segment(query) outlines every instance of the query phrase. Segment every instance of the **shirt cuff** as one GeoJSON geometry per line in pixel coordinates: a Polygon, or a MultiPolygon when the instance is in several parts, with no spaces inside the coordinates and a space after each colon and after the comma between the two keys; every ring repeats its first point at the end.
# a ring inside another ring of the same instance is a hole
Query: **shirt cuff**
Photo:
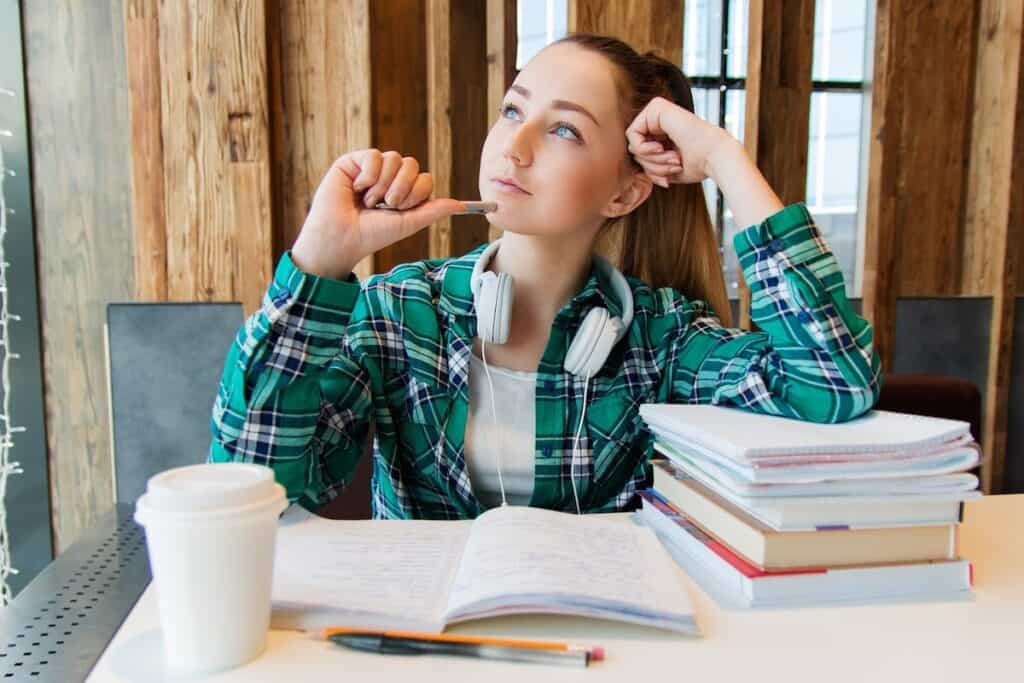
{"type": "Polygon", "coordinates": [[[747,267],[768,258],[773,258],[781,269],[799,266],[832,254],[803,201],[786,206],[763,221],[739,232],[734,236],[733,241],[741,266],[745,272],[747,267]]]}
{"type": "Polygon", "coordinates": [[[264,297],[263,310],[271,324],[281,324],[294,328],[301,329],[316,323],[323,327],[346,326],[362,287],[354,272],[343,280],[322,277],[300,270],[291,258],[290,251],[286,251],[280,258],[270,287],[264,297]]]}

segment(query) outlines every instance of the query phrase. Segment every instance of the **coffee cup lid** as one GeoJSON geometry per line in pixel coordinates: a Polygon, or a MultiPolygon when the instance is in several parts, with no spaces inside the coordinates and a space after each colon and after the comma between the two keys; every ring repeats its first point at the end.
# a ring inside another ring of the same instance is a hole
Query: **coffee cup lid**
{"type": "Polygon", "coordinates": [[[269,467],[250,463],[205,463],[174,468],[158,473],[148,479],[146,492],[137,503],[137,507],[144,507],[151,511],[175,516],[199,514],[204,515],[214,515],[267,506],[282,501],[285,495],[284,488],[275,481],[273,471],[269,467]]]}

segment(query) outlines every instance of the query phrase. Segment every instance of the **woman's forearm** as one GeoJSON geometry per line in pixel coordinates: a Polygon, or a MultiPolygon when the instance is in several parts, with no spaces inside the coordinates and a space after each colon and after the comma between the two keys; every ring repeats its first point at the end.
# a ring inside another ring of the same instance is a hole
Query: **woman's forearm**
{"type": "Polygon", "coordinates": [[[783,204],[749,156],[741,143],[728,134],[715,148],[707,158],[708,174],[721,190],[727,204],[734,215],[736,226],[741,230],[762,221],[783,208],[783,204]]]}

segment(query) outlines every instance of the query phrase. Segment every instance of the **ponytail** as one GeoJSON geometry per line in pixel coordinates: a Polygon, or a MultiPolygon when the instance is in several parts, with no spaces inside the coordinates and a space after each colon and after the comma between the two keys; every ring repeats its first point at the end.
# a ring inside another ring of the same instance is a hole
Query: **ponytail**
{"type": "MultiPolygon", "coordinates": [[[[597,249],[624,273],[647,282],[653,288],[672,287],[691,300],[703,300],[725,326],[732,326],[732,317],[725,285],[719,241],[710,216],[701,183],[672,184],[667,188],[654,185],[650,197],[628,214],[608,221],[599,233],[597,249]]],[[[628,125],[653,98],[660,96],[672,101],[690,112],[695,112],[691,84],[679,67],[650,51],[641,55],[627,44],[613,37],[582,33],[570,35],[556,42],[571,42],[604,55],[615,67],[623,125],[628,125]]],[[[630,155],[628,162],[640,171],[641,167],[630,155]]]]}

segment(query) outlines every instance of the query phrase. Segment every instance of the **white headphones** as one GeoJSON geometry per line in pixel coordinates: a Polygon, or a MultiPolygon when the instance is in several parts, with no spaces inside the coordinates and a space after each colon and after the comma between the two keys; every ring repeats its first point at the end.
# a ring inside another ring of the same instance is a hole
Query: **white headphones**
{"type": "MultiPolygon", "coordinates": [[[[564,361],[564,367],[567,372],[585,379],[583,403],[584,407],[574,441],[572,466],[574,465],[580,433],[585,419],[589,379],[600,371],[612,349],[625,335],[633,319],[633,299],[631,290],[623,275],[607,260],[595,254],[595,264],[609,279],[622,307],[622,317],[612,317],[608,310],[602,307],[591,308],[571,342],[564,361]]],[[[513,302],[513,278],[505,273],[494,273],[485,269],[499,247],[501,239],[496,239],[483,251],[474,266],[470,282],[476,310],[478,333],[481,339],[482,358],[490,389],[494,422],[498,425],[493,387],[486,359],[486,343],[505,344],[509,335],[513,302]]],[[[503,505],[507,505],[501,472],[499,443],[497,470],[503,505]]],[[[582,514],[574,477],[570,474],[577,513],[582,514]]]]}
{"type": "MultiPolygon", "coordinates": [[[[631,290],[623,275],[608,261],[599,255],[595,255],[595,265],[607,275],[622,306],[622,318],[614,317],[602,306],[590,310],[573,339],[564,361],[565,370],[573,375],[588,377],[596,375],[603,366],[612,349],[625,335],[633,318],[633,299],[631,290]]],[[[496,273],[485,270],[502,241],[497,239],[482,252],[474,267],[471,278],[471,287],[477,314],[478,334],[486,343],[505,344],[509,335],[513,302],[513,278],[505,273],[496,273]]]]}

